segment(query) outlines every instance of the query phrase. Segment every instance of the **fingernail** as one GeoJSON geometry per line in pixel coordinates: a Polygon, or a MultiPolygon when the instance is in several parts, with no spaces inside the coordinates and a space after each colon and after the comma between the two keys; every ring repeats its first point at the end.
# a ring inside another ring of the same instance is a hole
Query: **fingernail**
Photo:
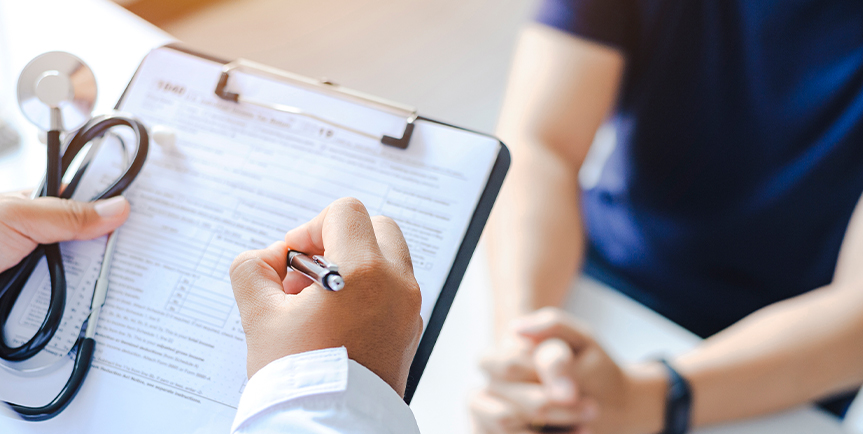
{"type": "Polygon", "coordinates": [[[551,381],[549,385],[549,393],[554,400],[559,401],[570,401],[574,399],[574,387],[571,380],[561,377],[551,381]]]}
{"type": "Polygon", "coordinates": [[[109,199],[96,202],[94,206],[95,211],[100,217],[105,218],[114,217],[122,213],[125,209],[127,201],[122,195],[109,199]]]}

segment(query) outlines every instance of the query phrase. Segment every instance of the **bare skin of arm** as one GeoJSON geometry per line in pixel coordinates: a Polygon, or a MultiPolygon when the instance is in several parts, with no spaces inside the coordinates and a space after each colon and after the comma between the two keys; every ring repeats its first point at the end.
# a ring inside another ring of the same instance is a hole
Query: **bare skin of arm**
{"type": "MultiPolygon", "coordinates": [[[[693,394],[692,425],[696,427],[767,414],[859,387],[863,382],[863,255],[863,201],[862,197],[846,232],[833,281],[829,285],[761,309],[707,340],[671,363],[691,383],[693,394]]],[[[474,414],[481,426],[510,427],[516,432],[531,423],[548,421],[548,414],[555,415],[552,424],[572,425],[595,434],[646,434],[660,431],[663,426],[667,376],[655,361],[618,367],[571,315],[557,309],[544,309],[520,321],[516,333],[533,342],[533,349],[519,355],[503,354],[484,363],[492,379],[488,391],[474,401],[474,414]],[[554,386],[568,380],[573,386],[561,389],[554,386]],[[585,412],[591,406],[597,411],[585,412]]],[[[511,432],[504,428],[492,432],[511,432]]]]}
{"type": "Polygon", "coordinates": [[[694,397],[693,421],[696,426],[768,413],[858,387],[863,381],[863,369],[860,362],[863,358],[863,198],[861,198],[847,230],[831,284],[794,298],[765,307],[706,341],[696,350],[679,358],[676,363],[682,374],[692,381],[694,397]]]}
{"type": "Polygon", "coordinates": [[[490,222],[488,243],[492,281],[495,291],[496,330],[500,331],[511,319],[545,306],[560,306],[581,263],[584,249],[584,236],[579,205],[578,173],[597,130],[614,106],[624,67],[624,56],[616,50],[540,25],[532,25],[525,28],[518,43],[497,133],[512,151],[513,163],[490,222]]]}

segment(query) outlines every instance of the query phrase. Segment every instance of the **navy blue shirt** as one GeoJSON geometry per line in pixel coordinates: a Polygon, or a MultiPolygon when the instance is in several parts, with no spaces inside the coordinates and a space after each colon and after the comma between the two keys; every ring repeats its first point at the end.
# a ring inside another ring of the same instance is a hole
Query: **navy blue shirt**
{"type": "Polygon", "coordinates": [[[607,162],[597,186],[583,193],[582,204],[590,246],[588,272],[600,274],[622,291],[701,336],[709,336],[762,307],[830,283],[843,236],[854,207],[863,192],[863,0],[545,0],[538,21],[620,50],[626,57],[626,72],[613,121],[619,144],[607,162]]]}

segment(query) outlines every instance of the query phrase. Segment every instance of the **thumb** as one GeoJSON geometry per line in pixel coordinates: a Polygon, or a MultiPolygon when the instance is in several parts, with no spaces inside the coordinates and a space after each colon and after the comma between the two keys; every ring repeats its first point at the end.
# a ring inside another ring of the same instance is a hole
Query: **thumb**
{"type": "Polygon", "coordinates": [[[538,343],[550,338],[558,338],[566,343],[577,353],[592,345],[593,341],[585,326],[581,324],[575,317],[557,308],[546,307],[528,315],[514,320],[511,325],[516,333],[534,342],[538,343]]]}
{"type": "Polygon", "coordinates": [[[281,241],[273,244],[266,249],[247,251],[239,255],[233,262],[229,271],[232,287],[241,317],[245,320],[255,319],[285,299],[286,294],[282,283],[287,272],[287,245],[281,241]]]}
{"type": "Polygon", "coordinates": [[[130,210],[129,202],[121,196],[94,202],[84,202],[48,197],[37,198],[32,200],[11,200],[3,202],[3,222],[26,237],[40,244],[47,244],[65,241],[93,239],[111,232],[123,224],[128,217],[130,210]]]}
{"type": "Polygon", "coordinates": [[[538,345],[534,353],[534,363],[540,383],[544,386],[549,397],[554,401],[564,404],[574,404],[578,397],[576,380],[573,376],[576,369],[576,359],[571,347],[564,341],[556,338],[552,338],[544,341],[538,345]]]}

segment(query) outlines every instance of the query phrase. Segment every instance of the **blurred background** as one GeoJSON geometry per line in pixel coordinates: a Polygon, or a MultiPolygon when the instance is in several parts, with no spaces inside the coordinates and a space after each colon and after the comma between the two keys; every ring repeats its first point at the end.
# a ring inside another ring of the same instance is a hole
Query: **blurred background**
{"type": "Polygon", "coordinates": [[[531,18],[536,0],[438,0],[433,2],[416,0],[115,0],[119,4],[194,48],[229,59],[241,57],[315,78],[326,77],[342,85],[420,108],[424,115],[486,132],[492,132],[501,101],[513,45],[520,24],[531,18]]]}
{"type": "MultiPolygon", "coordinates": [[[[177,39],[190,48],[225,59],[243,58],[314,78],[326,78],[343,86],[416,107],[421,115],[490,134],[495,131],[514,46],[520,27],[534,16],[539,0],[109,0],[54,1],[55,12],[40,24],[49,29],[53,23],[74,26],[87,38],[97,38],[98,44],[82,44],[83,39],[67,41],[34,29],[31,24],[8,11],[39,8],[24,0],[0,0],[0,119],[11,120],[21,133],[21,145],[0,150],[0,192],[37,184],[42,170],[29,173],[20,168],[42,167],[45,148],[38,143],[35,132],[21,119],[12,94],[18,71],[34,52],[63,49],[80,54],[93,68],[100,80],[100,114],[111,107],[128,81],[144,52],[124,50],[123,45],[146,45],[108,36],[116,33],[145,34],[148,41],[177,39]],[[165,32],[159,31],[120,10],[125,9],[165,32]],[[101,23],[87,30],[88,22],[101,23]],[[27,45],[27,50],[8,49],[27,45]]],[[[468,411],[468,395],[485,383],[477,362],[491,342],[491,289],[486,262],[486,250],[481,243],[472,259],[411,406],[423,433],[471,433],[468,411]]],[[[577,282],[579,299],[571,300],[570,309],[598,331],[598,339],[618,360],[641,360],[660,354],[677,354],[697,344],[697,337],[620,295],[589,281],[577,282]]],[[[805,407],[771,418],[698,431],[702,434],[818,432],[839,432],[839,421],[805,407]]],[[[863,402],[842,428],[863,427],[863,402]]]]}

